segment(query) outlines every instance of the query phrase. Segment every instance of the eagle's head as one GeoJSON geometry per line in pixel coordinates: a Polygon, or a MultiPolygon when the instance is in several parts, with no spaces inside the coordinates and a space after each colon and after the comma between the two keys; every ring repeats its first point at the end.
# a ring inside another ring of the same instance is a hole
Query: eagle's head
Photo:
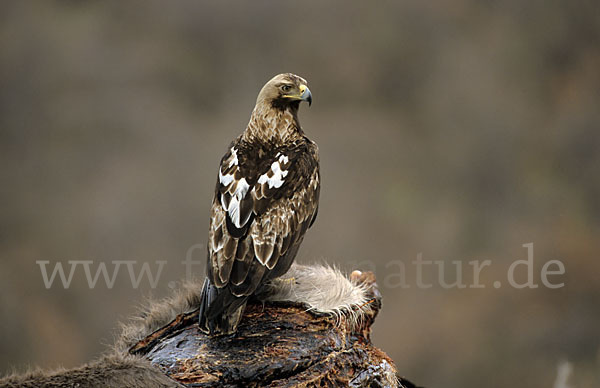
{"type": "Polygon", "coordinates": [[[312,96],[305,79],[299,76],[289,73],[284,73],[274,77],[264,85],[259,94],[257,100],[257,105],[264,105],[272,107],[276,109],[285,110],[289,108],[293,110],[297,110],[301,101],[306,101],[310,105],[312,102],[312,96]]]}

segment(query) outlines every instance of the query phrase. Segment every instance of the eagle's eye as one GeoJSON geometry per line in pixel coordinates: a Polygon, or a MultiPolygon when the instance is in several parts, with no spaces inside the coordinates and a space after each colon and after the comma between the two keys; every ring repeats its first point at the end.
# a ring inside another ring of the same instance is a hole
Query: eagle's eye
{"type": "Polygon", "coordinates": [[[288,92],[291,90],[291,85],[285,84],[286,85],[282,85],[281,88],[282,91],[287,93],[288,92]]]}

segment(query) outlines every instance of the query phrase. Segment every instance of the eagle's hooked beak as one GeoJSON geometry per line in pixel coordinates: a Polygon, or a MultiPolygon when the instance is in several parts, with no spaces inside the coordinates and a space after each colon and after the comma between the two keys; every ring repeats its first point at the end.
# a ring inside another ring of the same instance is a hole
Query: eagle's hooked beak
{"type": "Polygon", "coordinates": [[[300,100],[308,102],[309,106],[311,105],[312,101],[312,95],[309,89],[306,85],[301,85],[299,89],[301,94],[300,96],[300,100]]]}
{"type": "Polygon", "coordinates": [[[289,98],[295,100],[305,101],[308,102],[309,106],[311,105],[312,101],[312,95],[309,89],[306,85],[300,85],[299,88],[299,94],[294,94],[284,95],[281,97],[289,98]]]}

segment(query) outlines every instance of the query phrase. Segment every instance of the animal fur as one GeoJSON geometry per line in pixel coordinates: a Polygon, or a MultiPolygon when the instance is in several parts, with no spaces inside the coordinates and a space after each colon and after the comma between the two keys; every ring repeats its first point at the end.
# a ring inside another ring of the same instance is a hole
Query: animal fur
{"type": "Polygon", "coordinates": [[[339,323],[343,321],[351,327],[360,324],[365,313],[371,309],[369,302],[370,298],[367,294],[367,285],[353,281],[346,276],[338,269],[333,267],[320,265],[300,265],[294,264],[283,277],[275,279],[268,284],[259,296],[262,300],[269,302],[291,302],[304,304],[310,312],[317,314],[333,315],[339,323]]]}
{"type": "MultiPolygon", "coordinates": [[[[169,323],[179,314],[198,309],[202,286],[199,282],[185,283],[170,297],[160,301],[149,302],[140,314],[121,327],[121,333],[114,346],[108,354],[95,361],[70,370],[61,369],[52,371],[37,370],[18,375],[14,374],[0,379],[0,387],[41,387],[56,388],[79,387],[130,387],[134,388],[175,387],[183,386],[164,375],[160,370],[141,357],[129,355],[128,349],[146,336],[169,323]]],[[[266,284],[257,297],[266,302],[290,302],[304,304],[311,313],[332,315],[340,322],[344,320],[351,325],[360,323],[364,315],[370,308],[367,286],[350,279],[339,270],[328,266],[318,265],[307,266],[294,264],[287,274],[266,284]]]]}
{"type": "Polygon", "coordinates": [[[77,387],[94,388],[116,387],[145,388],[183,387],[184,386],[165,376],[158,368],[154,367],[147,361],[139,357],[117,354],[112,354],[80,367],[68,370],[62,369],[51,371],[36,370],[19,375],[13,375],[0,379],[0,386],[7,388],[38,388],[42,387],[49,388],[73,388],[77,387]]]}

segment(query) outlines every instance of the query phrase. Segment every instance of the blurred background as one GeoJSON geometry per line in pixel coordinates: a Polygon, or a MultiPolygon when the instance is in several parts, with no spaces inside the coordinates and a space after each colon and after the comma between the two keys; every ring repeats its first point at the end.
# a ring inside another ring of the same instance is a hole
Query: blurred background
{"type": "MultiPolygon", "coordinates": [[[[102,353],[118,332],[118,323],[135,313],[146,297],[164,298],[186,273],[182,263],[190,247],[206,242],[209,211],[218,164],[230,141],[245,128],[258,91],[275,73],[294,72],[308,79],[315,101],[310,109],[303,105],[299,114],[306,133],[320,145],[322,177],[320,214],[299,252],[298,261],[334,263],[347,271],[358,268],[376,271],[385,305],[373,328],[373,341],[394,359],[401,374],[427,387],[549,387],[555,383],[559,364],[566,361],[573,369],[568,381],[573,388],[600,385],[600,27],[600,7],[596,1],[475,1],[327,2],[224,1],[212,4],[191,1],[2,1],[0,11],[0,373],[35,365],[47,368],[79,365],[102,353]],[[158,260],[167,260],[156,287],[144,279],[136,289],[123,268],[111,289],[101,278],[91,290],[80,266],[66,290],[58,280],[47,290],[37,261],[47,260],[49,274],[58,262],[69,272],[68,260],[93,260],[94,266],[116,260],[137,260],[156,272],[158,260]],[[413,262],[420,253],[424,260],[444,261],[447,282],[457,279],[456,262],[462,263],[463,282],[473,282],[470,261],[491,260],[480,276],[484,289],[441,287],[435,266],[422,274],[432,288],[417,288],[413,262]],[[534,289],[514,289],[505,281],[510,263],[527,258],[526,243],[534,243],[534,289]],[[565,286],[552,290],[540,284],[540,270],[549,259],[564,262],[565,274],[548,278],[565,286]],[[403,264],[407,287],[398,286],[403,264]]],[[[203,247],[192,252],[195,260],[205,261],[203,247]]],[[[195,265],[192,270],[201,280],[205,266],[195,265]]]]}

